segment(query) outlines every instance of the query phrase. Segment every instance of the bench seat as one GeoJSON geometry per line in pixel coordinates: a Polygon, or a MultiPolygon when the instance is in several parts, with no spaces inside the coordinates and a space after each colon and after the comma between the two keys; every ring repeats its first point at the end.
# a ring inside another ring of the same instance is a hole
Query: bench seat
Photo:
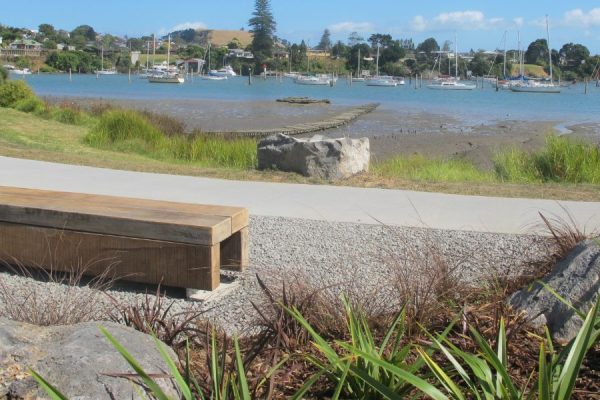
{"type": "Polygon", "coordinates": [[[212,291],[218,287],[221,268],[241,270],[248,264],[248,213],[245,208],[181,203],[163,201],[6,187],[0,187],[0,260],[62,271],[85,267],[88,273],[99,274],[111,266],[117,277],[133,281],[212,291]]]}

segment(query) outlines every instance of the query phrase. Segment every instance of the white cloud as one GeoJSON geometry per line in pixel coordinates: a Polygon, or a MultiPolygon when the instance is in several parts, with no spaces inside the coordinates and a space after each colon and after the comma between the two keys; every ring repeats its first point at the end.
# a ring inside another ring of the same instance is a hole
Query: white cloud
{"type": "Polygon", "coordinates": [[[487,18],[483,12],[475,10],[467,10],[463,11],[444,12],[437,15],[429,20],[419,15],[414,17],[411,22],[411,26],[413,30],[418,31],[446,29],[475,30],[491,29],[505,26],[506,22],[504,18],[497,17],[487,18]]]}
{"type": "Polygon", "coordinates": [[[514,17],[512,21],[517,28],[522,28],[525,22],[525,21],[523,17],[514,17]]]}
{"type": "Polygon", "coordinates": [[[196,22],[184,22],[176,25],[171,28],[167,29],[166,28],[162,28],[159,30],[159,34],[164,35],[171,32],[184,30],[189,29],[197,29],[195,30],[202,29],[206,29],[207,25],[202,22],[198,21],[196,22]]]}
{"type": "Polygon", "coordinates": [[[427,28],[427,22],[424,17],[419,15],[414,17],[411,23],[413,30],[420,32],[426,30],[427,28]]]}
{"type": "Polygon", "coordinates": [[[600,26],[600,8],[595,8],[585,12],[581,9],[574,9],[566,12],[563,17],[563,23],[568,26],[581,27],[587,27],[600,26]]]}
{"type": "Polygon", "coordinates": [[[355,32],[366,33],[371,32],[375,30],[373,24],[369,22],[360,22],[346,21],[331,25],[327,28],[333,33],[348,33],[355,32]]]}

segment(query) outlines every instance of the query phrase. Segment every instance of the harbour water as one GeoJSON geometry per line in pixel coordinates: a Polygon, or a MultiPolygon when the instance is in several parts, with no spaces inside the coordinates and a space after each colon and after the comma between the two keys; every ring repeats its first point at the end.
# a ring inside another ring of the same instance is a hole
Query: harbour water
{"type": "Polygon", "coordinates": [[[584,84],[578,84],[563,88],[560,94],[515,93],[503,90],[497,91],[490,85],[486,83],[483,89],[479,88],[471,91],[436,91],[425,88],[426,80],[418,90],[407,78],[405,86],[393,87],[371,87],[357,81],[350,85],[342,76],[334,87],[296,85],[292,80],[254,77],[250,86],[247,77],[237,77],[222,81],[208,81],[189,77],[184,84],[152,84],[134,75],[130,78],[126,75],[102,76],[73,74],[71,78],[66,74],[41,74],[27,76],[26,80],[38,95],[45,96],[153,100],[169,99],[186,100],[254,101],[258,100],[269,101],[288,96],[304,96],[330,99],[334,104],[351,105],[362,103],[379,102],[385,109],[445,114],[469,123],[480,121],[517,120],[560,121],[565,124],[592,123],[600,122],[600,90],[593,82],[588,86],[586,95],[584,84]]]}

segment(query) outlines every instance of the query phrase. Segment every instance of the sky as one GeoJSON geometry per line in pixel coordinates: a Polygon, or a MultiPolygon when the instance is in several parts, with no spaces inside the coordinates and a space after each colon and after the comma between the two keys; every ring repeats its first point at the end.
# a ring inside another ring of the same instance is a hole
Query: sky
{"type": "MultiPolygon", "coordinates": [[[[545,37],[545,15],[549,15],[552,47],[556,49],[569,42],[585,44],[593,54],[600,53],[600,0],[541,1],[535,0],[485,0],[471,1],[425,0],[408,2],[399,0],[379,0],[375,2],[364,0],[271,0],[272,11],[277,23],[277,35],[292,42],[304,40],[312,47],[318,43],[324,29],[328,28],[332,33],[332,39],[346,41],[351,32],[356,31],[366,38],[373,33],[390,33],[395,39],[412,38],[416,44],[432,36],[441,44],[446,40],[453,41],[456,33],[459,51],[503,48],[503,35],[507,31],[507,47],[517,48],[517,30],[525,46],[536,39],[545,37]]],[[[0,24],[35,29],[43,22],[68,31],[81,24],[91,25],[97,32],[132,37],[189,28],[226,29],[248,29],[248,22],[254,7],[254,0],[235,0],[217,1],[213,0],[139,1],[113,0],[89,1],[59,0],[20,0],[4,2],[0,9],[0,24]]]]}

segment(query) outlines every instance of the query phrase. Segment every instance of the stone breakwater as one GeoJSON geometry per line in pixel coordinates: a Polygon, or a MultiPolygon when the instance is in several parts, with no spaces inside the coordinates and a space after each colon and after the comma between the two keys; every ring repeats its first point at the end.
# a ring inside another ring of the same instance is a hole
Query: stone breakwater
{"type": "Polygon", "coordinates": [[[312,133],[337,128],[346,125],[360,117],[373,111],[379,106],[379,103],[370,103],[345,110],[334,116],[320,121],[304,123],[286,126],[280,128],[256,129],[229,131],[218,131],[204,132],[205,134],[232,137],[251,137],[260,138],[279,133],[292,136],[312,133]]]}

